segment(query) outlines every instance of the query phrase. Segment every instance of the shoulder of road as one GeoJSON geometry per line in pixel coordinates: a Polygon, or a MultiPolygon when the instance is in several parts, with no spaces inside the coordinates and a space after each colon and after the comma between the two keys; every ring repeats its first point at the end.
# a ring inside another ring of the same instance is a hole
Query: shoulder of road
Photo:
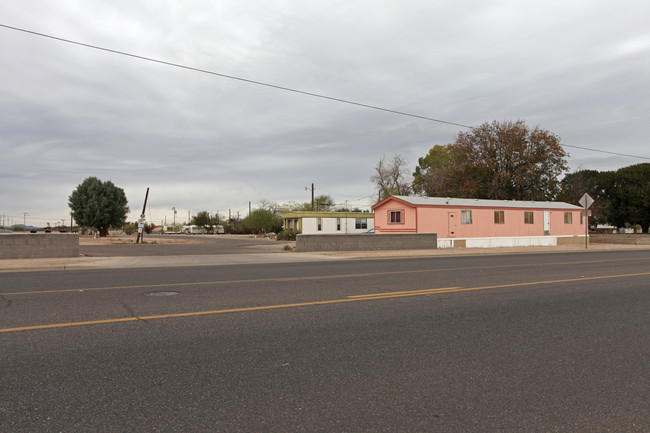
{"type": "Polygon", "coordinates": [[[631,250],[650,250],[650,245],[591,244],[588,248],[576,245],[569,245],[550,247],[510,247],[488,248],[460,248],[423,250],[326,252],[301,253],[290,251],[285,251],[280,247],[263,252],[245,254],[160,255],[154,256],[87,257],[20,259],[0,259],[0,272],[14,272],[60,270],[111,269],[200,266],[209,266],[255,264],[292,263],[343,260],[355,260],[389,258],[407,258],[493,255],[583,252],[593,252],[631,250]]]}

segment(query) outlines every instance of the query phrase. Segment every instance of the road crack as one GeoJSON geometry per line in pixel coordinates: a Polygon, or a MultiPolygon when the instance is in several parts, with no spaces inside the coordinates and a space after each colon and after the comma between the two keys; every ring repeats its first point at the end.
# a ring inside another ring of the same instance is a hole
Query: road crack
{"type": "Polygon", "coordinates": [[[122,306],[127,312],[129,316],[142,322],[147,323],[147,320],[143,319],[134,312],[132,308],[127,305],[126,303],[122,302],[121,304],[122,306]]]}
{"type": "Polygon", "coordinates": [[[12,301],[1,294],[0,295],[0,302],[1,300],[4,305],[1,306],[4,308],[8,308],[12,305],[12,301]]]}

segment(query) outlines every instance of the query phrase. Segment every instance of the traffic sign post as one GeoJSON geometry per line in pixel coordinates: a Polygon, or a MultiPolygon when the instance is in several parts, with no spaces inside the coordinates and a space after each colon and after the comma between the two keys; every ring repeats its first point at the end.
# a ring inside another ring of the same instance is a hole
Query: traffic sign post
{"type": "Polygon", "coordinates": [[[588,248],[588,226],[589,228],[588,219],[588,211],[589,207],[594,203],[594,199],[586,193],[585,193],[579,201],[579,203],[583,206],[584,210],[585,232],[585,248],[588,248]]]}

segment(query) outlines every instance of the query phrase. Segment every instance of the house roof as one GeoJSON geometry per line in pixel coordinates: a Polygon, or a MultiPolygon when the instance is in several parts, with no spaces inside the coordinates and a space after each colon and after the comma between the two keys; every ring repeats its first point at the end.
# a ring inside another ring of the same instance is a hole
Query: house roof
{"type": "Polygon", "coordinates": [[[513,208],[557,209],[572,210],[583,210],[578,206],[563,202],[547,201],[528,201],[506,200],[467,199],[461,198],[427,197],[413,196],[392,196],[373,206],[373,210],[381,204],[391,199],[396,199],[414,206],[441,206],[464,207],[488,207],[513,208]]]}
{"type": "Polygon", "coordinates": [[[374,214],[369,212],[329,212],[307,211],[300,211],[296,212],[289,212],[282,215],[283,218],[349,218],[374,218],[374,214]]]}

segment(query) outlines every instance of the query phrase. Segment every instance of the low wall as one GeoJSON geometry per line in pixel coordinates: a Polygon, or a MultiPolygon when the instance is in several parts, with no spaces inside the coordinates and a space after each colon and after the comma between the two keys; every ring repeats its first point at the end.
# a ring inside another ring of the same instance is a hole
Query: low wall
{"type": "Polygon", "coordinates": [[[79,257],[79,238],[78,234],[72,234],[50,233],[51,234],[39,233],[34,234],[26,233],[14,233],[10,234],[0,234],[0,259],[16,259],[49,258],[79,257]]]}
{"type": "Polygon", "coordinates": [[[402,250],[433,249],[437,248],[437,234],[364,234],[331,234],[311,235],[299,234],[296,240],[296,252],[303,252],[330,251],[379,251],[402,250]]]}
{"type": "Polygon", "coordinates": [[[593,243],[617,244],[636,245],[650,245],[650,234],[626,234],[618,233],[616,234],[590,234],[590,242],[593,243]]]}

